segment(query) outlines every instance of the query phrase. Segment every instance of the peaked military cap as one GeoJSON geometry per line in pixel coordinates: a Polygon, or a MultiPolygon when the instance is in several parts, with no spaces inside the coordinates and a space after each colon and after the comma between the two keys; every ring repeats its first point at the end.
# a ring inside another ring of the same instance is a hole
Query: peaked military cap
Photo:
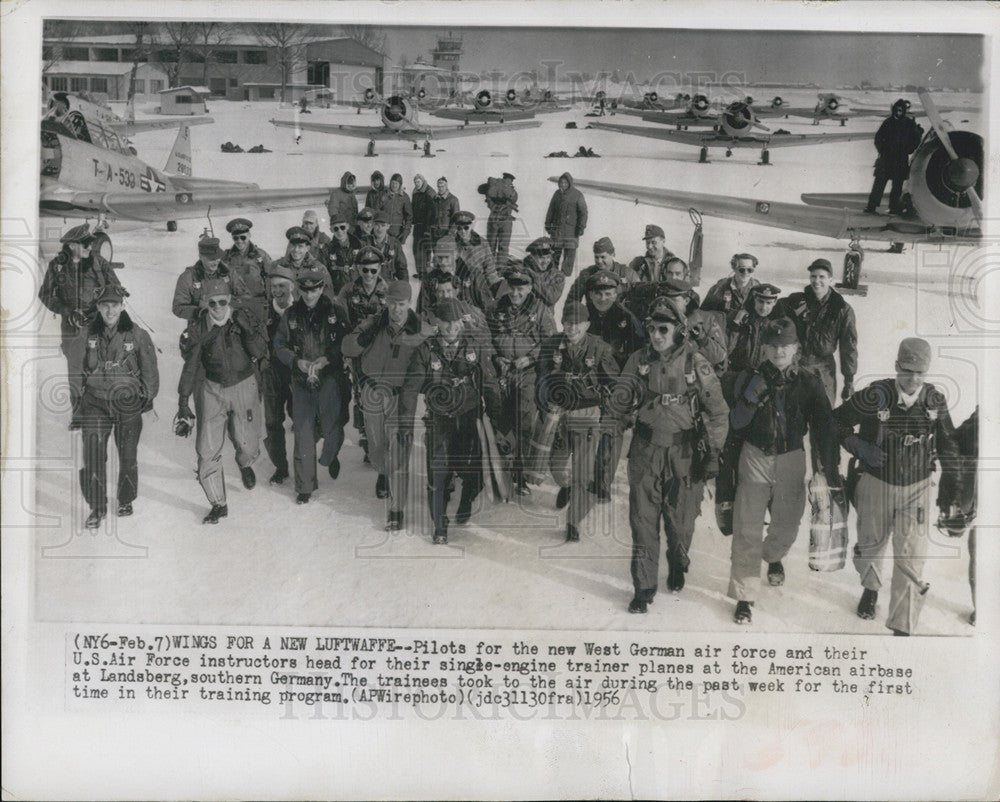
{"type": "Polygon", "coordinates": [[[589,321],[589,313],[588,308],[585,303],[576,302],[566,303],[563,309],[561,318],[563,323],[577,323],[589,321]]]}
{"type": "Polygon", "coordinates": [[[918,372],[925,372],[929,369],[931,360],[931,347],[928,342],[920,338],[911,337],[903,339],[900,343],[897,358],[897,364],[899,368],[918,372]]]}
{"type": "Polygon", "coordinates": [[[249,219],[243,218],[236,218],[227,223],[226,228],[227,232],[233,235],[244,233],[246,233],[251,229],[253,224],[249,219]]]}
{"type": "Polygon", "coordinates": [[[388,283],[388,285],[385,296],[387,301],[406,302],[410,301],[412,297],[412,288],[408,281],[397,280],[388,283]]]}
{"type": "Polygon", "coordinates": [[[130,294],[120,285],[108,284],[103,287],[101,292],[95,300],[95,303],[114,302],[120,302],[130,294]]]}
{"type": "Polygon", "coordinates": [[[383,259],[383,255],[377,248],[370,246],[365,246],[358,251],[355,260],[355,264],[380,264],[383,259]]]}
{"type": "Polygon", "coordinates": [[[94,237],[87,224],[85,223],[71,228],[64,233],[60,239],[60,243],[73,243],[88,244],[93,241],[94,237]]]}
{"type": "Polygon", "coordinates": [[[781,292],[781,290],[776,286],[772,284],[761,284],[753,287],[751,291],[755,297],[770,300],[777,299],[781,292]]]}
{"type": "Polygon", "coordinates": [[[300,226],[293,226],[286,230],[286,237],[290,244],[303,243],[308,244],[311,240],[311,236],[305,229],[300,226]]]}
{"type": "Polygon", "coordinates": [[[303,289],[309,289],[323,286],[325,277],[327,275],[325,270],[319,267],[315,267],[304,270],[298,273],[296,279],[298,286],[303,289]]]}
{"type": "Polygon", "coordinates": [[[592,274],[587,280],[586,285],[587,290],[592,290],[616,288],[620,285],[620,279],[616,273],[606,269],[600,269],[592,274]]]}

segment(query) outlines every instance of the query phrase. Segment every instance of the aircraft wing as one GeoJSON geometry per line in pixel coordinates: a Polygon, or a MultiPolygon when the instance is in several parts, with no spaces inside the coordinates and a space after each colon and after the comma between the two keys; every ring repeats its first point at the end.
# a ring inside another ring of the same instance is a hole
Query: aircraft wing
{"type": "Polygon", "coordinates": [[[462,108],[440,109],[428,111],[428,115],[441,119],[472,122],[496,122],[510,120],[530,119],[534,113],[528,109],[517,107],[502,107],[479,111],[475,109],[462,108]]]}
{"type": "Polygon", "coordinates": [[[43,188],[40,197],[40,207],[43,214],[66,217],[93,217],[101,213],[113,218],[151,223],[202,217],[209,213],[228,214],[236,212],[265,212],[322,205],[328,199],[330,189],[325,187],[280,189],[261,189],[255,185],[220,186],[221,182],[208,181],[203,184],[196,179],[185,179],[182,185],[171,191],[153,193],[99,192],[83,192],[55,187],[43,188]]]}
{"type": "Polygon", "coordinates": [[[867,204],[868,198],[867,193],[810,193],[801,195],[802,201],[808,205],[850,209],[854,211],[862,211],[867,204]]]}
{"type": "MultiPolygon", "coordinates": [[[[856,238],[871,240],[907,242],[965,241],[978,239],[978,232],[968,232],[965,236],[935,228],[917,219],[863,214],[846,207],[818,206],[707,194],[577,179],[573,181],[578,189],[634,203],[684,211],[694,208],[705,215],[840,239],[856,238]]],[[[559,182],[555,176],[550,181],[559,182]]]]}
{"type": "Polygon", "coordinates": [[[366,126],[354,126],[274,120],[270,122],[278,127],[286,127],[329,134],[338,134],[382,141],[397,139],[411,140],[451,138],[538,127],[542,122],[530,119],[517,121],[462,125],[458,126],[433,126],[407,129],[377,128],[366,126]]]}
{"type": "Polygon", "coordinates": [[[214,119],[209,116],[202,115],[185,118],[178,118],[158,120],[153,119],[136,121],[127,121],[104,123],[105,126],[119,133],[128,135],[143,133],[155,130],[172,129],[214,123],[214,119]]]}
{"type": "Polygon", "coordinates": [[[613,131],[624,134],[677,142],[691,145],[700,146],[704,143],[710,143],[714,137],[714,132],[708,132],[702,133],[644,126],[618,125],[619,124],[593,122],[588,126],[593,129],[613,131]]]}
{"type": "Polygon", "coordinates": [[[868,131],[866,132],[853,132],[810,134],[772,134],[765,136],[755,135],[759,137],[758,141],[766,141],[769,148],[780,147],[799,146],[815,144],[873,139],[875,132],[868,131]]]}

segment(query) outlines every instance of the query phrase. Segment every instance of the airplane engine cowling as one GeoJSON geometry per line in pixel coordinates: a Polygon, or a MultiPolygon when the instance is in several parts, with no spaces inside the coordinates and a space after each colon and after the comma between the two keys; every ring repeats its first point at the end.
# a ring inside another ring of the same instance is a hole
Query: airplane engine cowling
{"type": "Polygon", "coordinates": [[[654,91],[649,92],[646,95],[647,100],[654,105],[659,99],[658,93],[654,91]]]}
{"type": "Polygon", "coordinates": [[[746,102],[735,102],[727,106],[720,119],[722,127],[727,134],[734,137],[744,135],[752,129],[756,121],[756,117],[752,109],[746,102]]]}
{"type": "Polygon", "coordinates": [[[367,88],[364,93],[363,97],[366,102],[371,102],[375,100],[376,94],[374,88],[367,88]]]}
{"type": "Polygon", "coordinates": [[[783,98],[779,96],[775,96],[771,102],[771,106],[775,108],[779,108],[783,106],[784,102],[783,98]]]}
{"type": "Polygon", "coordinates": [[[483,89],[476,94],[474,98],[474,104],[477,109],[482,110],[489,108],[492,104],[492,96],[489,90],[483,89]]]}
{"type": "Polygon", "coordinates": [[[709,99],[704,94],[697,94],[693,96],[691,103],[692,109],[697,112],[704,112],[708,110],[710,106],[709,99]]]}
{"type": "Polygon", "coordinates": [[[829,97],[825,102],[825,107],[830,111],[836,111],[839,107],[839,100],[835,97],[829,97]]]}
{"type": "Polygon", "coordinates": [[[505,92],[505,97],[508,102],[515,102],[518,98],[518,94],[516,90],[511,88],[505,92]]]}
{"type": "Polygon", "coordinates": [[[928,133],[912,158],[910,167],[909,190],[913,207],[921,219],[938,225],[963,229],[973,225],[976,221],[966,189],[973,186],[978,196],[983,199],[983,169],[984,149],[982,136],[966,131],[950,131],[949,136],[952,146],[959,158],[952,160],[934,132],[928,133]]]}
{"type": "Polygon", "coordinates": [[[426,99],[427,95],[427,92],[425,88],[421,87],[417,93],[417,97],[421,100],[426,99]]]}
{"type": "Polygon", "coordinates": [[[545,90],[543,93],[543,98],[547,101],[551,101],[553,98],[553,94],[551,90],[545,90]]]}
{"type": "Polygon", "coordinates": [[[405,127],[412,122],[413,114],[413,109],[406,99],[401,96],[395,95],[388,98],[382,106],[381,115],[381,119],[386,126],[397,130],[405,127]]]}

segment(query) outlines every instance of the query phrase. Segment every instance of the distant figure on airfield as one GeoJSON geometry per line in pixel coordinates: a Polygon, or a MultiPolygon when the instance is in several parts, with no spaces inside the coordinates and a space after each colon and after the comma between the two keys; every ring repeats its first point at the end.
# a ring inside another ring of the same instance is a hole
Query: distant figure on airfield
{"type": "Polygon", "coordinates": [[[885,119],[876,134],[874,140],[878,155],[875,165],[873,186],[865,209],[866,213],[874,214],[881,202],[886,183],[891,181],[889,204],[889,214],[902,214],[903,210],[900,204],[903,185],[909,173],[909,157],[919,145],[924,131],[913,117],[906,114],[911,103],[901,98],[894,103],[891,110],[891,116],[885,119]]]}
{"type": "Polygon", "coordinates": [[[573,184],[573,179],[570,173],[564,172],[559,178],[557,190],[553,193],[545,219],[545,231],[554,241],[554,260],[567,277],[573,274],[579,238],[584,234],[588,219],[588,209],[583,195],[573,184]]]}

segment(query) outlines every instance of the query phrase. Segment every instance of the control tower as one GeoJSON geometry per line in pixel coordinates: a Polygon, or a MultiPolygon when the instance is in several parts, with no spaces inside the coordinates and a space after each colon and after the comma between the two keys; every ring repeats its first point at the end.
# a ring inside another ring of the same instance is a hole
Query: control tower
{"type": "Polygon", "coordinates": [[[453,72],[458,72],[460,68],[460,59],[463,53],[463,41],[461,35],[455,35],[450,32],[439,37],[435,48],[432,52],[432,65],[453,72]]]}

